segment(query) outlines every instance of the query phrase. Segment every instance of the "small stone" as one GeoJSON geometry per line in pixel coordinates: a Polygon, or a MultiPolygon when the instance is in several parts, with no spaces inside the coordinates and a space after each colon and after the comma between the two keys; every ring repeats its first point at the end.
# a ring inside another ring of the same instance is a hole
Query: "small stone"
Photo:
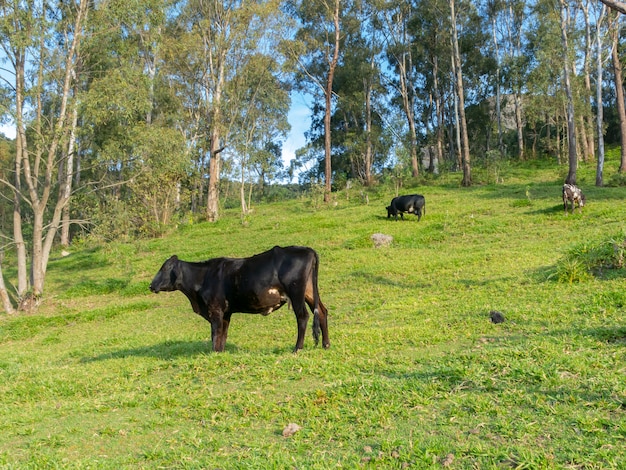
{"type": "Polygon", "coordinates": [[[392,236],[380,233],[376,233],[370,236],[376,248],[385,247],[390,246],[391,245],[393,241],[393,237],[392,236]]]}
{"type": "Polygon", "coordinates": [[[290,423],[284,428],[282,433],[283,437],[290,437],[292,436],[302,428],[297,424],[293,423],[292,423],[290,423]]]}

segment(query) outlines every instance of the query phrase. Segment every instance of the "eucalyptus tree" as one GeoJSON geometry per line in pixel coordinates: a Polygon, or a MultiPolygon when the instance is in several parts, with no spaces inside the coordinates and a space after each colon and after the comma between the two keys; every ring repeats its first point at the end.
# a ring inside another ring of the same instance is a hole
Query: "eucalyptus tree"
{"type": "Polygon", "coordinates": [[[139,0],[135,2],[113,1],[98,3],[91,16],[90,26],[90,40],[86,42],[84,67],[90,72],[82,97],[82,118],[85,123],[81,132],[82,145],[89,148],[81,158],[82,176],[98,191],[80,194],[81,210],[88,211],[97,232],[106,232],[109,237],[159,233],[164,225],[168,224],[179,207],[183,181],[189,173],[186,162],[188,158],[182,135],[173,128],[181,106],[168,85],[166,54],[172,40],[168,19],[172,6],[170,0],[139,0]]]}
{"type": "Polygon", "coordinates": [[[14,180],[2,179],[1,184],[13,193],[14,205],[13,231],[17,257],[17,297],[23,307],[27,300],[36,300],[43,293],[46,270],[52,245],[60,226],[62,210],[68,202],[70,194],[59,185],[65,178],[59,178],[57,171],[61,159],[69,153],[63,151],[72,123],[73,85],[77,79],[77,56],[83,38],[84,26],[89,8],[87,1],[70,1],[63,3],[31,0],[25,1],[1,2],[0,43],[7,61],[12,79],[10,84],[12,99],[11,114],[16,127],[16,147],[14,180]],[[26,231],[23,223],[26,217],[32,225],[26,231]],[[28,278],[26,272],[30,272],[30,294],[28,278]],[[31,267],[27,271],[28,260],[31,267]]]}
{"type": "Polygon", "coordinates": [[[613,16],[611,29],[612,51],[612,61],[615,87],[616,105],[620,126],[620,131],[621,153],[620,163],[618,171],[621,173],[626,171],[626,107],[623,80],[622,63],[621,61],[619,47],[621,15],[617,14],[613,16]]]}
{"type": "Polygon", "coordinates": [[[332,142],[335,167],[333,174],[343,173],[345,178],[355,178],[365,185],[371,185],[373,181],[373,167],[385,159],[388,151],[383,124],[383,118],[386,113],[383,103],[387,91],[381,81],[381,43],[378,30],[372,20],[374,15],[375,7],[367,2],[355,2],[351,11],[345,12],[343,20],[344,51],[341,63],[336,70],[334,88],[337,98],[331,121],[333,132],[332,142]]]}
{"type": "Polygon", "coordinates": [[[596,124],[596,131],[598,144],[596,176],[596,186],[603,186],[603,175],[605,154],[604,137],[604,127],[603,110],[604,106],[603,97],[603,78],[604,58],[603,45],[606,34],[606,29],[603,25],[606,15],[607,7],[603,4],[601,8],[596,8],[595,35],[596,57],[596,103],[597,107],[596,124]]]}
{"type": "Polygon", "coordinates": [[[561,20],[561,43],[563,55],[563,79],[565,91],[567,99],[567,123],[568,153],[569,169],[565,182],[569,184],[576,184],[576,176],[578,160],[576,149],[576,137],[575,118],[574,101],[572,88],[571,75],[572,66],[570,56],[571,52],[568,37],[568,28],[570,16],[570,6],[567,0],[559,0],[560,4],[561,20]]]}
{"type": "Polygon", "coordinates": [[[472,185],[471,174],[469,140],[467,128],[467,123],[465,115],[465,90],[463,82],[463,75],[458,29],[456,7],[456,0],[449,0],[452,48],[452,60],[454,75],[455,94],[458,101],[458,114],[457,127],[460,133],[462,160],[462,166],[463,176],[461,185],[468,186],[472,185]]]}
{"type": "MultiPolygon", "coordinates": [[[[232,152],[239,161],[238,168],[240,172],[240,199],[243,216],[249,212],[250,196],[246,204],[245,191],[246,176],[257,170],[260,179],[259,186],[263,186],[265,176],[272,175],[277,172],[282,164],[279,149],[290,128],[287,118],[290,104],[289,87],[280,78],[280,67],[276,59],[268,54],[257,54],[249,57],[246,63],[230,83],[227,89],[228,97],[243,105],[238,109],[230,109],[236,113],[232,118],[237,131],[232,137],[232,152]]],[[[253,184],[250,180],[250,195],[253,184]]]]}
{"type": "Polygon", "coordinates": [[[334,0],[286,0],[287,11],[299,20],[299,27],[293,40],[283,42],[283,48],[297,72],[295,82],[300,91],[313,95],[315,103],[323,102],[323,140],[325,184],[324,189],[324,201],[328,202],[330,198],[332,179],[332,134],[331,119],[336,101],[336,96],[333,89],[335,73],[342,53],[342,31],[345,12],[350,11],[350,1],[334,0]]]}
{"type": "Polygon", "coordinates": [[[279,0],[187,0],[181,4],[180,13],[177,18],[177,48],[171,53],[170,74],[185,108],[185,120],[179,123],[185,134],[190,147],[198,149],[197,155],[200,160],[198,167],[203,174],[208,171],[208,181],[206,215],[210,222],[219,218],[219,189],[221,165],[221,154],[230,140],[237,111],[246,105],[228,94],[229,84],[240,73],[246,73],[243,69],[249,57],[258,53],[260,47],[275,54],[275,45],[281,36],[282,27],[289,22],[282,14],[279,0]],[[208,169],[203,167],[208,159],[208,169]]]}
{"type": "MultiPolygon", "coordinates": [[[[410,23],[420,16],[413,14],[414,9],[413,2],[396,2],[384,0],[374,3],[378,11],[375,25],[381,30],[381,35],[384,39],[385,49],[387,60],[394,75],[388,78],[388,82],[401,102],[401,106],[406,119],[408,130],[408,144],[413,178],[419,174],[418,153],[418,136],[416,118],[416,104],[417,94],[415,88],[419,82],[416,74],[419,68],[414,67],[414,50],[416,42],[410,30],[410,23]]],[[[416,28],[421,32],[423,28],[416,28]]]]}

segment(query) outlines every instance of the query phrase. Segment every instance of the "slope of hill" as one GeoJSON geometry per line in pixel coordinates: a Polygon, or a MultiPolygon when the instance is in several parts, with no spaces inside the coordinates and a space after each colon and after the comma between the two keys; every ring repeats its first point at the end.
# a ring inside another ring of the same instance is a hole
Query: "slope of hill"
{"type": "Polygon", "coordinates": [[[402,193],[417,192],[426,196],[426,214],[419,223],[413,215],[397,222],[387,219],[385,208],[394,193],[381,187],[371,190],[367,206],[358,194],[336,194],[334,204],[320,206],[307,199],[257,206],[244,227],[236,210],[226,211],[220,222],[183,225],[164,238],[128,244],[80,245],[50,263],[46,298],[38,313],[0,319],[0,464],[10,468],[318,468],[371,466],[379,468],[617,468],[626,463],[626,322],[626,270],[617,263],[591,273],[579,282],[563,282],[564,258],[599,245],[620,249],[626,227],[626,188],[594,188],[591,167],[581,169],[579,179],[589,202],[581,213],[565,216],[560,199],[561,177],[555,170],[509,168],[500,183],[461,189],[449,175],[425,186],[405,188],[402,193]],[[286,307],[268,316],[234,314],[225,354],[210,354],[210,325],[193,313],[187,300],[180,292],[151,295],[147,286],[163,261],[173,253],[188,261],[220,256],[248,256],[276,245],[309,245],[320,254],[320,293],[330,312],[330,350],[314,349],[309,327],[303,352],[291,354],[296,333],[295,317],[286,307]],[[369,237],[376,232],[394,237],[391,247],[375,249],[369,237]],[[494,309],[504,314],[504,323],[492,324],[488,313],[494,309]],[[291,422],[301,429],[285,438],[282,431],[291,422]]]}

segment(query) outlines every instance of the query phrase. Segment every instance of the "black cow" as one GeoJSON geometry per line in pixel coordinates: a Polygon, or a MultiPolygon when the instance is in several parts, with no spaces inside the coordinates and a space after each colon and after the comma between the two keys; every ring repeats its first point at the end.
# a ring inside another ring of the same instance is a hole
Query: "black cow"
{"type": "Polygon", "coordinates": [[[412,195],[406,195],[393,198],[389,206],[386,207],[389,219],[393,214],[397,222],[398,212],[403,220],[403,212],[414,213],[418,218],[418,222],[421,218],[423,212],[425,216],[425,198],[421,195],[414,194],[412,195]]]}
{"type": "Polygon", "coordinates": [[[269,314],[290,301],[297,320],[298,334],[294,352],[302,349],[309,315],[306,307],[307,303],[314,316],[313,325],[313,336],[317,345],[321,326],[322,344],[327,349],[330,345],[327,326],[327,310],[320,299],[318,289],[318,273],[319,259],[317,253],[311,248],[292,246],[275,248],[248,258],[216,258],[201,262],[184,262],[174,255],[165,262],[149,286],[153,293],[179,290],[187,296],[194,311],[211,323],[212,346],[214,351],[224,351],[231,316],[234,312],[269,314]]]}
{"type": "Polygon", "coordinates": [[[578,205],[579,211],[582,212],[582,207],[584,207],[586,200],[585,196],[580,188],[574,185],[570,184],[564,184],[562,190],[562,195],[565,214],[568,214],[568,203],[571,202],[571,207],[572,213],[574,213],[575,205],[578,205]]]}

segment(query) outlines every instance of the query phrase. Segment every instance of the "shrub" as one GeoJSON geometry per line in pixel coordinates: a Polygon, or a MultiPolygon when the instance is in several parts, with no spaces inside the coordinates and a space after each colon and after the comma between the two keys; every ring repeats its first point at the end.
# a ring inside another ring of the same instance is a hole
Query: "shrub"
{"type": "Polygon", "coordinates": [[[625,265],[626,249],[626,233],[622,231],[614,236],[606,238],[598,242],[593,242],[587,241],[574,246],[557,264],[555,270],[552,276],[560,282],[566,282],[571,283],[584,281],[588,279],[592,276],[602,276],[609,270],[618,270],[623,269],[625,265]]]}

